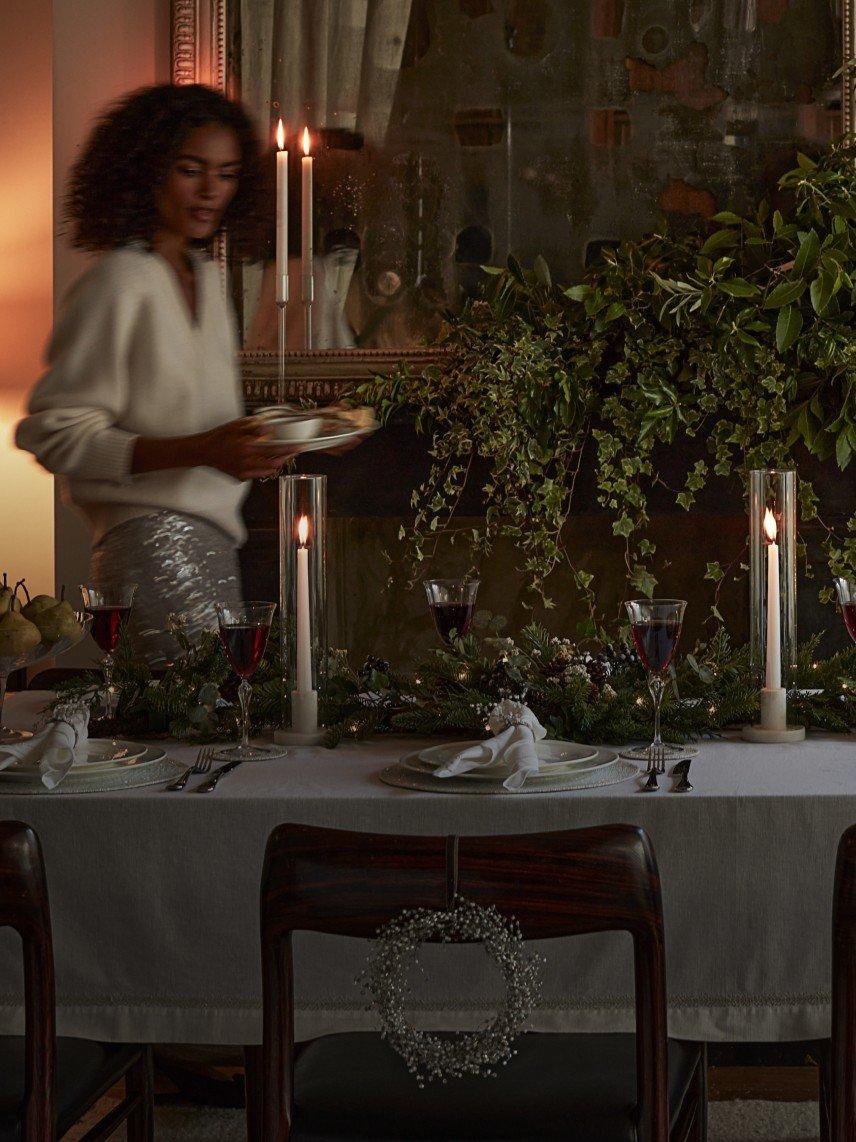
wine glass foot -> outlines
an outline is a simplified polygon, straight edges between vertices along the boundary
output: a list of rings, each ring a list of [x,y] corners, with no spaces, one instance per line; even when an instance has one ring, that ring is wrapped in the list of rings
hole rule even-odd
[[[698,748],[690,745],[681,745],[674,743],[663,743],[662,747],[658,747],[657,756],[658,760],[665,763],[669,763],[688,759],[696,756],[699,752]],[[629,747],[620,751],[620,756],[625,759],[644,763],[647,767],[653,762],[652,745],[640,745]]]
[[[239,744],[218,748],[214,754],[214,760],[226,762],[235,761],[256,761],[287,756],[289,751],[279,746],[273,745],[252,745],[245,747]]]

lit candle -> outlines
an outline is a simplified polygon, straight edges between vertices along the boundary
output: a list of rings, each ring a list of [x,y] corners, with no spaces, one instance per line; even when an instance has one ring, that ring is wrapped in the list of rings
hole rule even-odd
[[[298,520],[297,579],[296,622],[296,689],[298,693],[306,693],[312,690],[311,644],[308,548],[309,520],[305,515]]]
[[[296,604],[296,689],[291,693],[292,730],[299,734],[312,735],[318,732],[318,694],[312,687],[312,662],[309,572],[309,518],[304,515],[299,518],[297,528],[299,545],[297,549]]]
[[[314,299],[313,195],[313,159],[310,153],[310,137],[308,128],[304,128],[302,141],[304,154],[301,163],[301,226],[302,254],[301,271],[302,297],[305,307],[306,348],[311,349],[311,305]]]
[[[766,690],[777,690],[781,688],[781,642],[780,609],[779,547],[776,542],[777,528],[775,517],[768,507],[765,512],[763,525],[767,543],[767,610],[766,633]]]
[[[278,122],[276,137],[278,150],[276,157],[276,302],[280,306],[288,303],[288,152],[285,148],[285,130],[281,117]]]

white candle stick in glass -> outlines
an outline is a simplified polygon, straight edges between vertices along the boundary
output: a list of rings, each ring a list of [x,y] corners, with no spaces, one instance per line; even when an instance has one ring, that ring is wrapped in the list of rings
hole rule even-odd
[[[774,514],[766,508],[763,527],[767,542],[767,602],[765,687],[769,690],[781,689],[781,640],[779,550],[777,542],[777,526]]]
[[[309,518],[304,515],[298,520],[297,579],[296,604],[296,687],[292,694],[292,726],[298,733],[309,734],[317,732],[317,693],[312,686],[312,662],[309,575]]]
[[[305,320],[305,346],[307,350],[312,348],[312,324],[311,309],[314,291],[313,194],[313,158],[310,153],[310,137],[308,128],[304,128],[302,141],[304,154],[301,163],[301,283]]]
[[[289,297],[288,282],[288,152],[285,148],[285,131],[283,121],[279,118],[276,134],[277,147],[276,164],[276,255],[275,267],[276,283],[276,304],[278,308],[278,351],[279,401],[283,404],[285,397],[284,387],[285,377],[286,323],[286,309]]]

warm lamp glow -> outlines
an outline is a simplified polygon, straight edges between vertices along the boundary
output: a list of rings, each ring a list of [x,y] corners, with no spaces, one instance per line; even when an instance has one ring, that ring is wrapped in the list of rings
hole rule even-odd
[[[309,533],[309,520],[307,516],[304,515],[299,518],[297,527],[298,539],[301,546],[306,547]]]
[[[764,516],[763,527],[767,541],[770,545],[775,542],[777,537],[777,525],[775,517],[771,510],[767,508]]]
[[[280,151],[284,150],[285,146],[285,131],[283,121],[280,117],[276,131],[276,138],[277,146]]]
[[[309,155],[310,151],[310,137],[308,127],[305,126],[302,137],[302,147],[304,155]]]

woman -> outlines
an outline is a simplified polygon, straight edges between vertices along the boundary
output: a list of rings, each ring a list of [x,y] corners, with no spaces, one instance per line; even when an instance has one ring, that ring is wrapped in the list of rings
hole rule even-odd
[[[170,613],[181,615],[190,636],[215,624],[215,604],[236,602],[241,594],[236,550],[246,539],[240,511],[251,478],[276,474],[292,448],[258,444],[268,435],[262,423],[243,416],[234,314],[222,288],[218,267],[206,253],[213,237],[225,227],[238,243],[254,223],[254,204],[260,183],[258,141],[242,107],[206,87],[161,85],[137,91],[113,106],[97,124],[71,174],[67,210],[76,246],[102,255],[73,287],[53,334],[48,353],[49,368],[31,394],[28,417],[18,425],[17,443],[60,477],[64,498],[82,513],[92,531],[91,579],[95,585],[136,582],[138,587],[130,629],[139,649],[152,664],[164,663],[176,650],[167,628]]]

